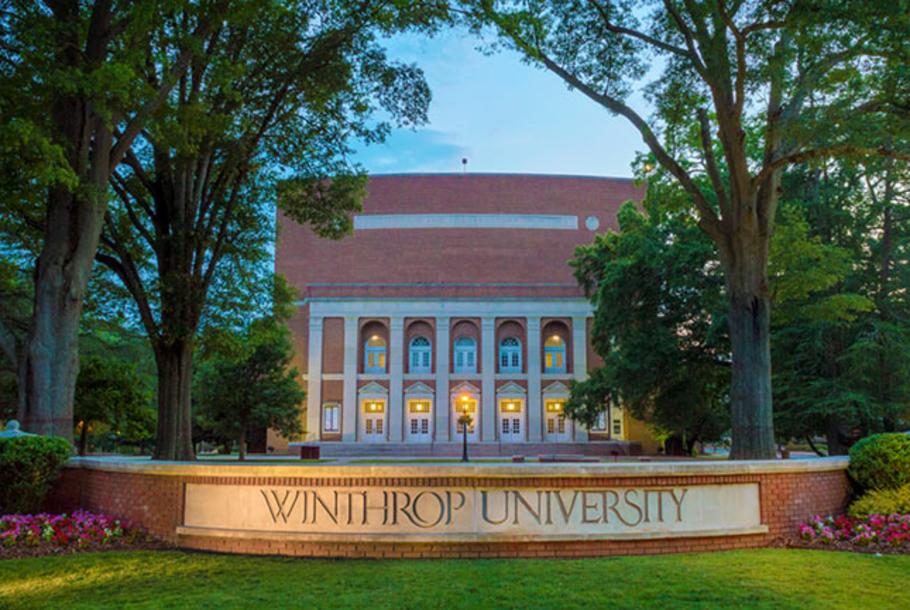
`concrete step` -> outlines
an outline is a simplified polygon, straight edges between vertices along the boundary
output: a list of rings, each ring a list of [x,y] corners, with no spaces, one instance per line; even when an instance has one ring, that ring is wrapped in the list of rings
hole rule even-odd
[[[639,443],[623,441],[590,441],[577,443],[468,443],[469,455],[477,457],[505,457],[518,456],[535,457],[543,455],[550,456],[598,456],[602,457],[638,455],[642,452]],[[342,443],[322,442],[320,443],[305,443],[304,446],[319,445],[321,457],[457,457],[462,455],[462,443]],[[289,449],[291,455],[298,455],[300,444],[296,444]]]

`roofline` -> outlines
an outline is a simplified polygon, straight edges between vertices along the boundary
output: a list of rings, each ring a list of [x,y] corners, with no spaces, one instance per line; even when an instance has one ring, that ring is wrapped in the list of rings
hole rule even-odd
[[[585,175],[561,174],[535,173],[507,172],[469,172],[465,173],[459,172],[395,172],[391,173],[367,173],[368,178],[405,177],[431,177],[435,176],[444,177],[455,177],[459,176],[468,177],[528,177],[543,178],[566,179],[578,179],[612,181],[635,182],[637,178],[627,177]]]

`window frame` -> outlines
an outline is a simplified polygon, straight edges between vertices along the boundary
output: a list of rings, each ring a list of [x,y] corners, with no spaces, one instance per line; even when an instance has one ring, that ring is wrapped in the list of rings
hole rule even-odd
[[[334,402],[323,403],[322,412],[322,431],[325,433],[336,433],[340,432],[340,424],[341,408],[339,403]],[[334,425],[334,427],[329,427],[330,420]],[[331,417],[327,416],[330,412],[334,413]]]
[[[567,349],[566,340],[562,337],[558,335],[553,335],[544,342],[544,373],[551,374],[567,373]],[[560,340],[560,344],[556,346],[548,346],[547,343],[554,337]],[[554,362],[558,359],[561,363],[561,366],[548,366],[548,358]]]
[[[522,354],[522,342],[518,337],[512,336],[507,336],[500,340],[498,348],[498,356],[497,360],[500,373],[521,373],[523,369]]]
[[[363,369],[365,374],[386,374],[387,370],[388,349],[387,342],[381,337],[376,337],[383,345],[369,345],[373,338],[371,337],[364,342],[363,361]],[[381,366],[370,366],[370,355],[374,356],[373,360],[381,362]]]
[[[432,373],[432,343],[429,338],[423,335],[416,335],[409,342],[409,373]],[[427,345],[415,345],[415,343],[422,340]]]
[[[464,335],[459,335],[453,343],[453,371],[457,373],[476,374],[477,370],[477,341],[472,337]],[[460,355],[465,362],[459,363]],[[461,346],[458,342],[462,342]]]

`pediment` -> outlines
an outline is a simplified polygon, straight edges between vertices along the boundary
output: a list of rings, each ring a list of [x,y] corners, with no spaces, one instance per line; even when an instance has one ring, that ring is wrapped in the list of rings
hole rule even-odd
[[[405,394],[427,394],[431,395],[435,393],[435,389],[422,382],[418,381],[409,386],[404,390]]]
[[[567,395],[570,393],[570,389],[567,385],[560,381],[556,381],[546,386],[543,390],[543,394],[548,395]]]
[[[384,386],[374,381],[372,381],[358,389],[358,393],[362,395],[366,394],[373,395],[388,395],[388,389]]]
[[[468,382],[463,381],[454,386],[450,391],[451,394],[480,394],[480,388]]]
[[[524,395],[527,393],[525,388],[518,384],[514,382],[509,382],[497,388],[496,393],[504,395]]]

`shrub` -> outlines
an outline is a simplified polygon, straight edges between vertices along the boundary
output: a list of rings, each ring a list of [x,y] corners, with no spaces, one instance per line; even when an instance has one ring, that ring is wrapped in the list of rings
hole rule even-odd
[[[872,515],[910,514],[910,483],[898,489],[871,490],[850,505],[849,511],[850,517],[865,518]]]
[[[858,484],[865,490],[897,489],[910,483],[910,435],[898,433],[884,433],[870,436],[859,441],[850,450],[850,458],[849,473]]]
[[[25,436],[16,438],[0,439],[0,514],[37,512],[41,509],[46,495],[51,485],[58,477],[63,464],[71,456],[71,446],[65,439],[57,437]]]

